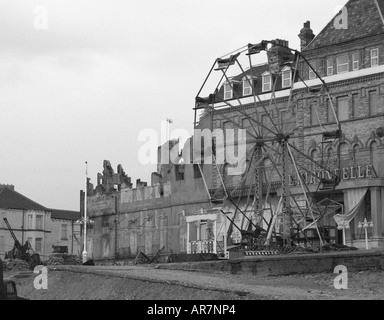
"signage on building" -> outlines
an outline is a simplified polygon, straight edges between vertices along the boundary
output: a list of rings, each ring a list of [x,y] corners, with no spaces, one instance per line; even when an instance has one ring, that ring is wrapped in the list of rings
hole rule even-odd
[[[87,211],[89,216],[91,217],[102,216],[100,215],[110,214],[115,212],[115,201],[113,197],[106,195],[98,195],[93,197],[89,197],[87,203],[88,206]]]
[[[328,179],[332,180],[335,176],[339,176],[342,181],[344,181],[371,178],[373,177],[374,169],[372,165],[367,165],[363,166],[356,166],[346,167],[341,169],[337,169],[327,170],[321,169],[311,172],[302,173],[302,179],[305,184],[310,185],[319,183],[320,179]],[[294,174],[289,176],[289,182],[291,186],[297,186],[301,184],[296,174]]]
[[[163,183],[165,184],[136,189],[125,189],[121,190],[121,203],[130,203],[154,199],[170,197],[171,193],[171,183]]]

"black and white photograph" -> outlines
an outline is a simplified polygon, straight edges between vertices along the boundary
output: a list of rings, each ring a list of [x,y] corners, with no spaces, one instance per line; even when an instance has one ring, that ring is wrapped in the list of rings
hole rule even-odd
[[[143,318],[240,317],[253,313],[266,301],[329,301],[384,300],[384,0],[239,0],[0,0],[0,300],[101,301],[126,301],[121,305]]]

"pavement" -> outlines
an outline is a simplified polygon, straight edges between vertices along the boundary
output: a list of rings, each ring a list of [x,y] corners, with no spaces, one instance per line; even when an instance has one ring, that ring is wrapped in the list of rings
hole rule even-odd
[[[17,271],[5,273],[5,277],[13,277],[16,281],[20,295],[33,300],[149,300],[327,300],[384,300],[384,273],[382,266],[382,252],[361,253],[352,257],[346,253],[342,253],[338,259],[345,256],[344,262],[349,261],[353,267],[349,269],[344,279],[345,289],[337,290],[334,285],[335,278],[339,275],[328,272],[317,272],[296,274],[282,275],[243,273],[234,274],[218,267],[224,261],[198,263],[115,266],[48,266],[48,290],[35,290],[33,280],[37,275],[30,272],[17,273]],[[299,266],[307,264],[312,261],[321,261],[322,257],[316,256],[316,260],[312,260],[310,256],[293,256],[286,259]],[[254,262],[278,263],[274,257],[257,257],[238,260],[244,263]],[[336,254],[324,255],[323,259],[334,259]]]
[[[34,289],[32,284],[34,275],[29,278],[16,278],[20,294],[31,299],[68,300],[208,300],[384,300],[384,271],[365,271],[348,273],[348,290],[337,290],[334,286],[334,280],[337,275],[328,273],[316,274],[266,277],[257,277],[246,275],[233,275],[222,273],[206,273],[159,269],[159,266],[148,266],[62,266],[49,268],[48,275],[49,286],[47,291]]]

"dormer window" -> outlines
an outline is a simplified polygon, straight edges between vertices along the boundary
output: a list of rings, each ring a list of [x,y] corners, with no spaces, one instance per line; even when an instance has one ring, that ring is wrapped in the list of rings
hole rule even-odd
[[[379,65],[379,51],[378,49],[374,49],[372,50],[371,51],[371,67],[374,67]]]
[[[266,92],[271,91],[272,83],[272,78],[270,72],[264,72],[262,76],[262,86],[263,92]]]
[[[282,88],[286,88],[291,87],[292,83],[292,69],[289,67],[285,67],[282,71]]]
[[[243,96],[248,96],[252,94],[253,92],[253,78],[249,76],[242,78],[243,82]]]
[[[226,82],[224,85],[224,100],[229,100],[233,98],[233,92],[232,88],[233,84],[229,82]]]

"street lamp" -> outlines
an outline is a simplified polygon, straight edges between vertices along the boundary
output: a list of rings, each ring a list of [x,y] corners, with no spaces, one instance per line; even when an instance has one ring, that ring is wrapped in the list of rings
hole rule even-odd
[[[368,222],[366,218],[364,218],[364,222],[359,222],[358,228],[360,229],[364,228],[365,230],[365,237],[366,247],[367,251],[369,249],[368,242],[368,228],[372,228],[373,226],[373,225],[372,221]]]
[[[84,249],[82,254],[83,256],[83,263],[86,263],[88,260],[88,254],[86,250],[87,236],[87,226],[89,226],[94,225],[94,221],[88,218],[84,217],[81,219],[76,221],[77,224],[79,224],[83,225],[83,230],[84,230],[83,234],[84,238]]]
[[[80,220],[77,222],[84,225],[84,249],[82,255],[82,260],[85,264],[88,260],[88,256],[86,248],[87,246],[87,225],[90,224],[92,225],[94,223],[93,221],[88,219],[87,216],[87,201],[88,181],[88,165],[86,161],[85,163],[86,167],[85,176],[85,184],[84,203],[84,217]]]
[[[343,232],[343,245],[346,245],[346,230],[349,230],[350,228],[350,227],[349,223],[346,222],[345,224],[341,225],[340,224],[337,228],[338,230],[342,230]]]

